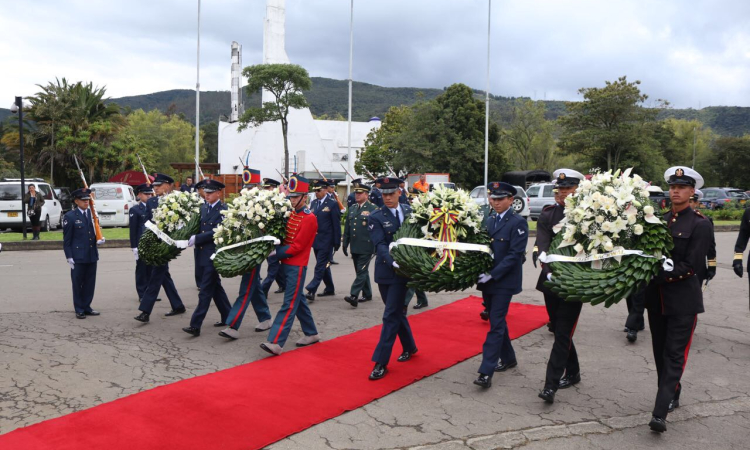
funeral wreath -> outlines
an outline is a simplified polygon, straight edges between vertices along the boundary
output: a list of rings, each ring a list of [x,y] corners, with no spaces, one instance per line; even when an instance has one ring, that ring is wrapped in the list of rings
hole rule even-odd
[[[180,254],[183,249],[187,247],[187,240],[199,231],[200,225],[200,206],[202,201],[197,193],[193,193],[174,191],[160,198],[158,205],[153,211],[153,217],[146,225],[146,229],[140,239],[138,246],[138,254],[148,265],[155,266],[165,265]]]

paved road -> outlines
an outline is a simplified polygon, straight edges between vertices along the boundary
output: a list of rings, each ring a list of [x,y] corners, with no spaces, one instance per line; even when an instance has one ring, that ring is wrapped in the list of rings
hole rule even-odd
[[[730,270],[735,233],[718,233],[719,273],[706,292],[707,313],[700,316],[683,384],[682,407],[669,417],[669,431],[662,435],[652,434],[646,426],[655,396],[656,378],[648,332],[640,333],[636,344],[628,344],[622,329],[626,315],[624,302],[609,308],[585,306],[575,335],[584,380],[571,390],[559,391],[555,405],[546,405],[535,395],[542,386],[552,337],[544,328],[514,341],[520,367],[494,378],[491,390],[481,391],[472,384],[480,357],[466,361],[358,409],[304,431],[272,445],[271,449],[421,449],[562,448],[749,448],[750,427],[750,344],[747,281],[738,279]],[[73,316],[68,267],[60,251],[4,252],[0,254],[0,433],[92,406],[164,384],[250,362],[267,356],[258,346],[265,336],[252,331],[253,317],[248,318],[240,340],[231,343],[218,336],[210,326],[219,316],[212,307],[200,338],[192,338],[179,330],[189,322],[189,315],[164,318],[169,302],[157,303],[151,324],[140,324],[131,318],[137,314],[137,298],[132,284],[134,263],[129,249],[102,250],[94,307],[103,315],[78,321]],[[325,339],[379,324],[383,306],[376,300],[353,311],[343,300],[354,272],[349,260],[338,254],[339,266],[333,266],[339,296],[317,300],[311,309]],[[191,254],[185,254],[171,264],[171,272],[189,309],[197,304]],[[525,265],[524,291],[516,301],[543,305],[541,295],[533,289],[537,273],[530,261]],[[475,292],[430,295],[430,307],[441,305]],[[239,278],[224,281],[228,293],[237,293]],[[278,309],[282,296],[271,294],[271,309]],[[302,334],[296,324],[289,341],[293,342]]]

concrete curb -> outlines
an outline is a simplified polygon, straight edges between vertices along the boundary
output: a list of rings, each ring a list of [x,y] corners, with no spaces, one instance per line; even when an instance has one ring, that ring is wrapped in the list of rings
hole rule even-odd
[[[28,240],[20,242],[6,242],[2,243],[2,250],[7,251],[51,250],[62,250],[63,246],[62,240],[58,241],[32,241]],[[105,242],[99,249],[122,248],[130,248],[130,242],[126,239],[119,239]],[[715,227],[715,232],[738,232],[741,226],[737,225],[721,225]],[[536,230],[530,230],[529,237],[536,237]]]

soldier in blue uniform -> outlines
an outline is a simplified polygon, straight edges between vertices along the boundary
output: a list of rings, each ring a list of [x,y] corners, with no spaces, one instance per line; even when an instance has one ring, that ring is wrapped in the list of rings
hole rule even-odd
[[[401,225],[411,213],[410,205],[399,204],[399,194],[398,186],[401,179],[385,177],[377,180],[377,184],[381,185],[384,205],[368,216],[368,226],[376,254],[374,278],[385,306],[381,334],[372,358],[375,365],[369,377],[370,380],[378,380],[385,376],[395,340],[399,338],[403,351],[396,361],[405,363],[418,351],[406,314],[405,300],[408,279],[397,274],[394,269],[400,268],[390,255],[389,246]]]
[[[199,336],[202,323],[207,313],[212,299],[219,310],[221,318],[220,324],[225,324],[231,308],[228,298],[221,284],[221,279],[210,258],[217,249],[213,239],[214,235],[214,229],[224,220],[221,211],[227,208],[220,200],[221,191],[226,186],[215,180],[208,179],[203,182],[206,204],[201,206],[201,222],[199,234],[192,236],[189,240],[188,247],[196,246],[198,250],[197,264],[201,267],[202,274],[199,295],[199,301],[190,322],[190,326],[183,328],[185,332],[194,336]]]
[[[370,192],[369,201],[379,208],[383,207],[384,203],[381,189],[381,185],[374,179],[373,184]]]
[[[88,316],[98,316],[100,313],[92,309],[91,305],[95,290],[98,255],[97,246],[104,243],[104,239],[97,242],[95,228],[91,212],[89,208],[89,202],[91,193],[90,189],[77,189],[72,194],[76,207],[66,213],[63,219],[63,236],[65,257],[71,269],[73,300],[76,318],[84,319]]]
[[[402,180],[402,182],[399,186],[400,195],[399,198],[399,203],[403,203],[408,204],[410,203],[409,200],[407,191],[405,185],[405,181]]]
[[[334,251],[338,250],[341,244],[341,214],[337,202],[327,195],[327,182],[319,180],[314,187],[316,198],[313,202],[310,209],[317,218],[318,230],[312,248],[316,258],[316,264],[313,278],[305,288],[307,292],[306,297],[309,302],[313,302],[321,282],[325,285],[324,291],[318,296],[322,297],[335,295],[335,289],[330,268],[330,260]]]
[[[267,259],[268,265],[267,277],[263,279],[261,287],[266,297],[267,297],[271,286],[275,280],[279,288],[273,293],[282,293],[285,291],[286,281],[280,270],[281,266],[280,262],[275,254]],[[278,188],[281,183],[276,180],[268,178],[264,178],[261,187],[267,190],[272,190]]]
[[[136,187],[136,192],[139,203],[130,209],[129,216],[129,229],[130,245],[136,261],[135,277],[136,285],[139,301],[143,297],[148,283],[151,270],[149,266],[143,261],[139,259],[138,250],[138,244],[141,236],[145,230],[146,214],[146,203],[153,194],[153,190],[147,182]]]
[[[168,264],[161,266],[155,266],[151,268],[151,273],[147,287],[141,299],[139,310],[142,312],[134,319],[144,323],[149,322],[151,313],[158,296],[159,291],[163,287],[167,296],[171,306],[171,310],[164,315],[168,317],[184,313],[186,309],[176,289],[173,281],[169,272]],[[168,175],[157,173],[153,182],[152,186],[158,196],[151,197],[146,203],[146,217],[149,221],[153,216],[153,210],[159,205],[159,197],[167,194],[172,191],[174,180]]]
[[[517,191],[512,185],[502,182],[490,182],[487,186],[490,204],[493,210],[485,220],[485,225],[491,238],[491,248],[493,252],[494,264],[491,272],[480,275],[477,288],[482,292],[482,296],[489,315],[490,328],[483,346],[483,359],[478,371],[479,375],[474,384],[489,389],[494,372],[502,372],[517,366],[516,356],[509,337],[506,319],[512,297],[522,292],[522,266],[528,240],[528,226],[527,221],[515,214],[511,206]]]
[[[200,267],[197,262],[198,256],[198,249],[194,247],[194,278],[196,287],[199,291],[200,287],[201,273]],[[205,204],[205,194],[203,190],[204,186],[205,180],[201,180],[196,183],[194,187],[196,192],[197,192]]]

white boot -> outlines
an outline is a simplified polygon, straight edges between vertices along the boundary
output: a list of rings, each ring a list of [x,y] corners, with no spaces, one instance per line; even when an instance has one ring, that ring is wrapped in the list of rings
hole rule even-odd
[[[269,353],[276,355],[280,355],[282,352],[282,347],[277,344],[270,343],[266,342],[260,344],[261,348]]]
[[[257,332],[261,332],[269,330],[272,326],[272,322],[270,319],[265,321],[261,322],[256,325],[255,330]]]
[[[298,341],[297,340],[296,346],[298,347],[302,347],[314,344],[320,341],[319,333],[315,335],[309,336],[305,336]]]
[[[223,330],[219,332],[219,335],[226,338],[233,340],[235,340],[239,338],[239,331],[230,327],[228,327]]]

